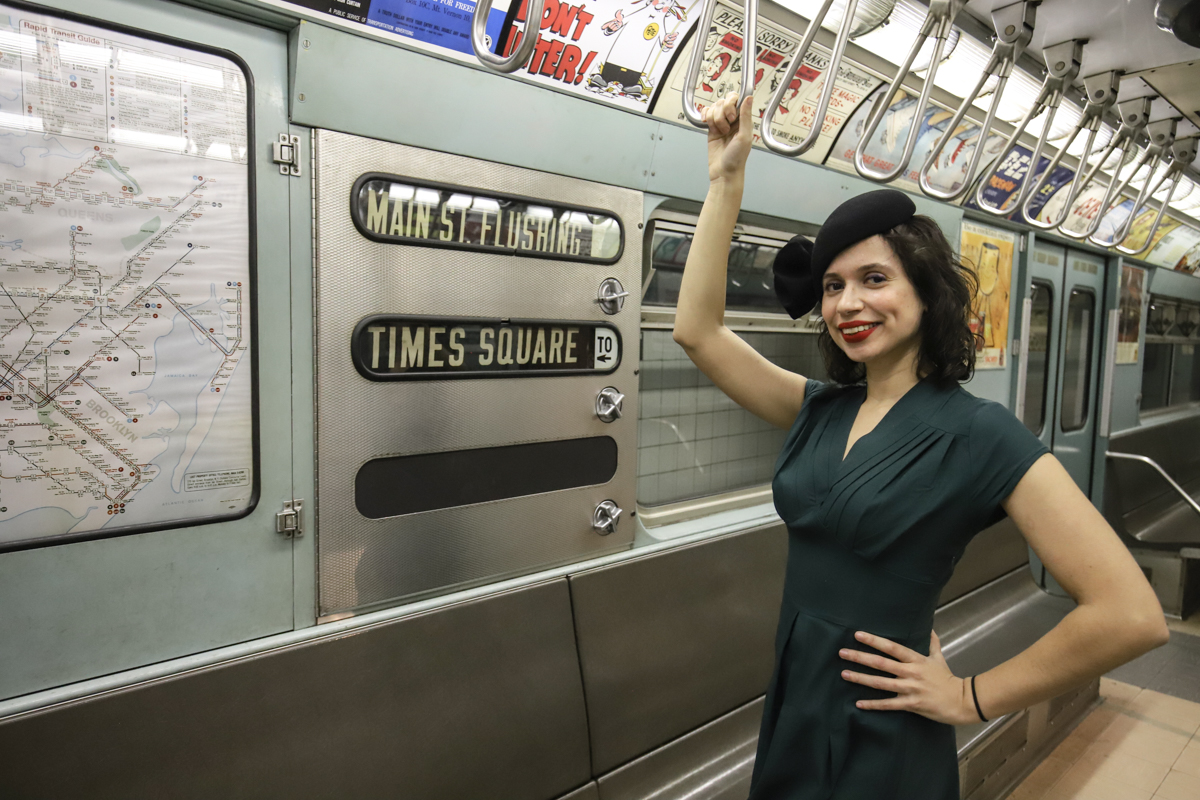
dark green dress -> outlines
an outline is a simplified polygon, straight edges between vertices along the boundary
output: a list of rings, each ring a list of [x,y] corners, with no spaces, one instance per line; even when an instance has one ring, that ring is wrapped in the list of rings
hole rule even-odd
[[[954,728],[907,711],[858,710],[854,701],[895,696],[842,679],[842,669],[895,677],[838,657],[840,647],[874,652],[853,637],[858,629],[880,635],[928,656],[936,600],[970,538],[1006,515],[1000,504],[1047,448],[1002,405],[974,397],[956,384],[943,388],[922,380],[894,404],[874,430],[859,439],[842,462],[849,431],[867,393],[864,387],[834,387],[809,379],[802,408],[782,448],[773,484],[775,505],[790,533],[784,596],[776,641],[776,667],[766,699],[750,796],[754,800],[959,800],[958,769]]]

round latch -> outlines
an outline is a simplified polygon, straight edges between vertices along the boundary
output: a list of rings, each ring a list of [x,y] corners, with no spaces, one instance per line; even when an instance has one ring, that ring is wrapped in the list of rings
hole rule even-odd
[[[600,285],[597,300],[604,314],[613,315],[621,311],[625,298],[629,293],[623,289],[622,285],[616,278],[607,278]]]
[[[604,422],[610,423],[621,417],[624,397],[615,387],[606,387],[598,393],[595,403],[595,412],[597,417]]]
[[[593,514],[593,528],[601,535],[607,535],[615,532],[622,509],[611,500],[606,500],[598,504]]]

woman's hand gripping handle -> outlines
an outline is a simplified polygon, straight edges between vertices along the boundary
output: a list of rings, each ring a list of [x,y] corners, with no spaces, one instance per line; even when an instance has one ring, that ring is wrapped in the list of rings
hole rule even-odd
[[[751,115],[752,97],[746,97],[739,105],[737,93],[730,93],[704,110],[704,120],[709,125],[708,140],[709,182],[723,181],[730,179],[741,180],[744,176],[745,165],[751,149],[753,130]]]

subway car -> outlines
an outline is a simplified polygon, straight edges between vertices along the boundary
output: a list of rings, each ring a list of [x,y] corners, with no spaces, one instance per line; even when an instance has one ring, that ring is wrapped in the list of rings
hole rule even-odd
[[[1141,564],[1168,617],[1184,620],[1200,609],[1200,262],[1200,4],[1194,0],[496,0],[0,0],[0,796],[7,798],[487,798],[491,800],[705,800],[746,797],[770,671],[787,541],[769,486],[785,434],[738,407],[697,370],[671,336],[680,280],[707,185],[702,109],[730,91],[754,94],[755,145],[729,259],[726,324],[774,364],[824,379],[815,318],[787,315],[772,288],[774,255],[795,235],[813,236],[838,203],[884,184],[908,193],[980,275],[969,324],[980,336],[970,393],[1005,404],[1055,455]],[[1031,645],[1076,606],[1006,518],[969,542],[940,598],[934,625],[956,676],[986,671]],[[1006,798],[1102,701],[1099,679],[1022,711],[957,729],[960,793],[967,800]]]

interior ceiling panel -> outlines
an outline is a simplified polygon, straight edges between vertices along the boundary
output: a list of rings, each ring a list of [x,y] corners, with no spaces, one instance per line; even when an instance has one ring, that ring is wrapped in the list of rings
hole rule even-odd
[[[1115,69],[1131,73],[1191,61],[1200,62],[1200,50],[1178,40],[1172,33],[1159,29],[1155,22],[1155,0],[1047,0],[1037,7],[1033,37],[1027,51],[1041,61],[1043,47],[1071,39],[1086,39],[1080,77]],[[992,9],[1011,4],[1012,0],[969,0],[965,10],[990,27]]]
[[[1194,126],[1200,126],[1200,57],[1196,60],[1167,66],[1151,68],[1134,76],[1156,93],[1170,100],[1174,106],[1184,113]]]
[[[1038,6],[1032,40],[1026,52],[1041,64],[1043,47],[1074,39],[1085,39],[1079,85],[1084,77],[1111,70],[1120,70],[1125,73],[1118,96],[1121,101],[1151,95],[1163,97],[1152,104],[1151,121],[1182,115],[1186,117],[1177,130],[1177,139],[1200,133],[1200,49],[1189,46],[1155,24],[1155,0],[1046,0]],[[966,11],[990,29],[992,10],[1011,4],[1012,0],[968,0]]]

